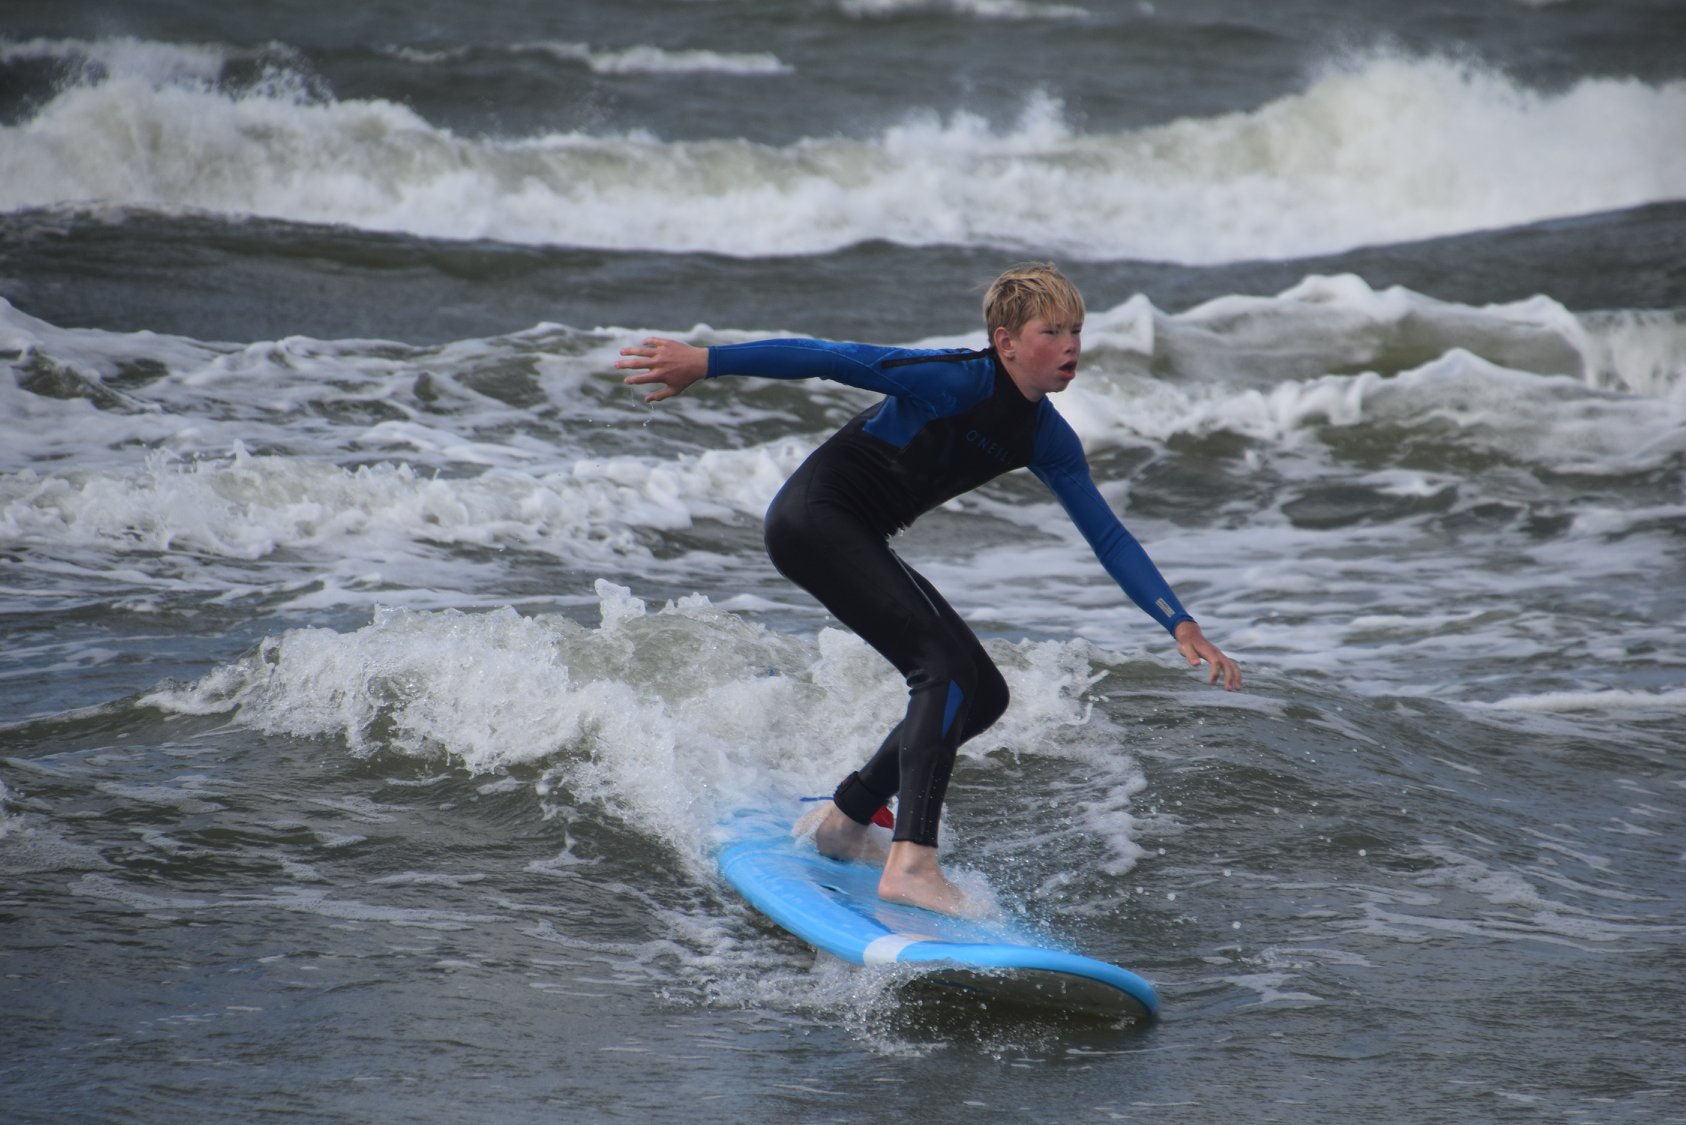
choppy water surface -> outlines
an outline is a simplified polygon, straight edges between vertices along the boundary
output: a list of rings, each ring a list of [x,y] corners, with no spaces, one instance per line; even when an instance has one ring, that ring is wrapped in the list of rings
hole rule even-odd
[[[1236,4],[849,3],[369,9],[23,4],[0,48],[0,772],[0,1071],[10,1120],[753,1120],[1580,1121],[1682,1121],[1686,623],[1686,89],[1672,4],[1500,3],[1469,15],[1299,3],[1264,18]],[[651,410],[608,373],[617,348],[652,331],[719,343],[783,332],[974,347],[976,285],[1023,255],[1059,258],[1090,299],[1083,376],[1060,400],[1110,497],[1211,635],[1245,663],[1245,694],[1215,692],[1112,586],[1042,487],[1016,475],[930,515],[901,546],[984,634],[1014,693],[1008,718],[963,752],[944,829],[951,862],[1055,934],[1153,979],[1165,1018],[1144,1030],[960,1002],[900,974],[830,965],[750,912],[713,875],[714,827],[734,808],[828,791],[901,710],[895,675],[769,567],[759,516],[789,470],[867,398],[837,386],[723,381]]]

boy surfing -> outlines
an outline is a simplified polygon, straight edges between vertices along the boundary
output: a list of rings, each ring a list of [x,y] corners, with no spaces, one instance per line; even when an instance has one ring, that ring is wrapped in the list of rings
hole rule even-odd
[[[786,379],[825,378],[886,396],[844,425],[800,466],[773,500],[766,517],[765,544],[773,565],[895,666],[908,684],[908,709],[867,762],[842,780],[812,829],[816,848],[835,859],[861,858],[874,815],[897,797],[893,836],[877,889],[882,899],[957,915],[977,915],[984,907],[948,879],[938,861],[938,828],[943,801],[959,747],[997,721],[1009,705],[1006,683],[976,636],[932,584],[894,553],[888,541],[924,513],[1013,469],[1028,468],[1052,491],[1124,594],[1171,634],[1189,666],[1210,665],[1209,682],[1238,691],[1240,668],[1201,632],[1151,560],[1098,492],[1077,436],[1046,398],[1071,384],[1078,371],[1085,303],[1077,288],[1050,264],[1012,266],[992,282],[982,304],[989,345],[984,351],[912,349],[803,339],[779,339],[704,348],[657,336],[620,350],[628,385],[659,384],[644,400],[653,403],[678,395],[701,379],[732,375]]]

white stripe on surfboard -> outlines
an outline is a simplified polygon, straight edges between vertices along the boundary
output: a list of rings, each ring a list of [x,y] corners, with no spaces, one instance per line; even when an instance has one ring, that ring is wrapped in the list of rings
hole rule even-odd
[[[896,934],[887,934],[868,943],[862,954],[863,965],[894,964],[903,950],[912,945],[932,939],[923,936]]]

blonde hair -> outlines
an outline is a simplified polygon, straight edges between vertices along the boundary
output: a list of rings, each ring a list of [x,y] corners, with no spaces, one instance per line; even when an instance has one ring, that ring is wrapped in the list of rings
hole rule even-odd
[[[1085,308],[1082,293],[1050,262],[1025,262],[1009,267],[990,284],[983,298],[983,313],[987,334],[993,341],[996,328],[1002,327],[1015,335],[1030,320],[1041,317],[1051,323],[1069,325],[1080,323],[1084,317]]]

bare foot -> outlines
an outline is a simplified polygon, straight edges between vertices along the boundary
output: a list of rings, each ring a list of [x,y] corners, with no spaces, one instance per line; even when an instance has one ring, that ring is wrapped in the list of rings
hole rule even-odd
[[[798,838],[811,837],[820,853],[830,858],[845,861],[862,861],[874,864],[882,864],[890,852],[882,838],[886,833],[876,831],[869,825],[860,825],[848,817],[832,802],[827,802],[805,814],[793,825],[792,834]]]
[[[940,913],[969,918],[984,918],[991,912],[990,904],[971,895],[947,879],[937,860],[937,848],[897,840],[891,845],[887,862],[879,884],[879,897],[885,901],[919,907]]]

